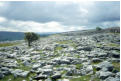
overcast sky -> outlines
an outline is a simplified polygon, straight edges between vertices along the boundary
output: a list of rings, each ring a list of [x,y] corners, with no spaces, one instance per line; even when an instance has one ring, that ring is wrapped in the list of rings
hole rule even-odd
[[[58,32],[73,31],[78,30],[91,29],[96,27],[99,26],[103,28],[110,27],[120,26],[120,2],[118,1],[107,1],[101,2],[103,1],[93,2],[76,2],[68,1],[70,2],[54,1],[42,1],[38,2],[32,1],[27,2],[0,2],[0,31],[15,31],[26,32],[30,31],[35,32]]]

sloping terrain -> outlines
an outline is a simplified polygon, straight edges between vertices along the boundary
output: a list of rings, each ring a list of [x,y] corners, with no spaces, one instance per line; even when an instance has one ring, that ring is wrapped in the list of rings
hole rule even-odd
[[[120,33],[114,32],[116,33],[104,32],[100,32],[99,34],[97,30],[96,33],[90,34],[84,33],[86,34],[80,34],[79,31],[77,32],[69,32],[60,34],[56,34],[48,37],[42,38],[41,37],[39,41],[33,42],[33,46],[28,48],[27,43],[23,42],[18,43],[7,46],[7,44],[4,48],[4,45],[0,47],[0,81],[120,81]]]
[[[4,31],[0,31],[0,41],[9,41],[18,40],[22,40],[24,37],[24,33],[20,32],[10,32]]]

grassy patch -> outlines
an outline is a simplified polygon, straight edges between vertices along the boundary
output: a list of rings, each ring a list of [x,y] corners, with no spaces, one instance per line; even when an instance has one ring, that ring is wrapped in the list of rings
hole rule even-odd
[[[67,40],[64,40],[66,41],[57,41],[57,43],[62,44],[67,44],[71,41]]]
[[[115,51],[118,52],[120,55],[120,51],[118,50]]]
[[[90,64],[95,65],[96,65],[102,62],[93,62]]]
[[[96,46],[98,47],[102,47],[104,45],[97,43]]]
[[[42,51],[44,50],[39,50],[40,53],[44,52]]]
[[[84,75],[86,76],[82,76],[78,78],[73,78],[69,81],[90,81],[91,77],[91,75]],[[100,81],[100,79],[96,77],[97,78],[95,78],[91,81]]]
[[[12,46],[20,44],[21,43],[0,43],[0,47]]]
[[[108,46],[115,47],[120,47],[120,45],[119,44],[111,43],[109,44],[108,45]]]
[[[55,53],[58,57],[59,55],[59,53],[57,53],[63,49],[63,48],[59,46],[54,49],[54,55]]]
[[[76,69],[79,69],[84,66],[81,64],[76,64]]]
[[[70,42],[70,46],[74,47],[76,50],[76,43],[72,42],[71,44]]]
[[[13,74],[5,76],[2,80],[1,78],[0,81],[23,81],[23,80],[30,81],[29,78],[35,75],[35,73],[29,73],[29,74],[26,78],[22,77],[13,78],[15,77],[12,75]],[[10,79],[11,79],[12,80],[10,80]]]
[[[79,55],[75,55],[76,58],[80,58],[80,56]]]
[[[63,74],[67,73],[67,71],[65,70],[60,73]]]
[[[95,74],[97,70],[95,69],[97,68],[93,67],[93,74]]]
[[[120,63],[118,62],[112,62],[113,65],[115,70],[118,70],[120,73]]]
[[[31,67],[25,66],[22,62],[21,60],[17,60],[17,63],[20,65],[16,68],[14,69],[19,69],[23,70],[28,71],[32,68]]]
[[[55,48],[56,52],[58,50],[62,50],[63,48],[59,46]]]

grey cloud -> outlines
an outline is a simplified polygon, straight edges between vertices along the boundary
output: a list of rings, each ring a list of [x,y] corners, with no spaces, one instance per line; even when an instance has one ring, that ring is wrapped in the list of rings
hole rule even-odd
[[[29,2],[25,1],[27,2],[5,2],[3,3],[7,4],[2,7],[0,7],[1,8],[0,12],[0,16],[7,18],[9,20],[14,20],[19,21],[17,20],[24,21],[32,21],[40,23],[46,23],[51,22],[53,21],[58,22],[67,27],[72,26],[76,27],[80,26],[84,26],[88,28],[92,28],[97,26],[101,26],[104,27],[109,25],[112,26],[119,26],[120,16],[120,2],[118,1],[102,2],[98,1],[92,2],[87,2],[90,3],[94,3],[92,4],[84,4],[80,2],[75,3],[73,2],[67,2],[60,4],[59,2],[53,1],[48,1],[34,2]],[[11,27],[15,27],[15,26],[5,23],[0,24],[0,25],[8,27],[13,26]],[[107,22],[109,23],[106,23]]]

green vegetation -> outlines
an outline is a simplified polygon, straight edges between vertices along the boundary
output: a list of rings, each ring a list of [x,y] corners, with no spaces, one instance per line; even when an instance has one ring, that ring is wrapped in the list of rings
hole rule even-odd
[[[66,41],[57,41],[57,43],[62,44],[67,44],[71,41],[67,40],[64,40]]]
[[[75,55],[76,58],[80,58],[80,56],[79,55]]]
[[[103,45],[98,43],[96,45],[97,47],[101,47]]]
[[[20,65],[16,68],[14,69],[19,69],[23,70],[28,71],[32,68],[31,67],[25,66],[22,62],[21,60],[17,60],[17,63]]]
[[[21,43],[0,43],[0,47],[12,46],[20,44]]]
[[[101,31],[103,29],[99,27],[96,27],[97,32],[98,31]]]
[[[95,69],[97,68],[93,67],[93,74],[95,74],[97,70]]]
[[[62,50],[63,48],[59,46],[55,48],[56,52],[58,50]]]
[[[67,73],[67,71],[65,70],[60,73],[63,74]]]
[[[24,38],[28,43],[29,48],[30,47],[32,42],[38,40],[39,39],[39,35],[32,32],[28,32],[24,33],[25,35],[24,34]]]
[[[118,70],[120,73],[120,63],[118,62],[112,62],[113,65],[115,70]]]
[[[79,69],[84,66],[81,64],[76,64],[76,69]]]
[[[55,53],[58,57],[59,54],[58,51],[61,51],[63,48],[59,46],[57,46],[54,50],[54,55]]]
[[[42,53],[44,51],[42,50],[36,50],[37,52]]]
[[[84,75],[86,76],[82,76],[78,78],[73,78],[69,81],[90,81],[91,75]],[[98,79],[97,77],[92,80],[93,81],[100,81],[99,78]]]
[[[36,75],[34,74],[36,73],[29,73],[29,74],[26,78],[22,77],[19,77],[19,76],[16,78],[13,77],[15,76],[11,75],[13,74],[5,76],[2,80],[1,78],[0,81],[24,81],[22,80],[30,81],[29,78]]]
[[[92,62],[92,65],[96,65],[100,63],[101,62]]]
[[[72,42],[71,44],[70,42],[70,46],[74,47],[76,50],[76,43]]]
[[[120,55],[120,51],[118,50],[115,51],[118,52]]]
[[[120,47],[120,45],[119,44],[111,43],[109,44],[108,45],[108,46],[115,47]]]

